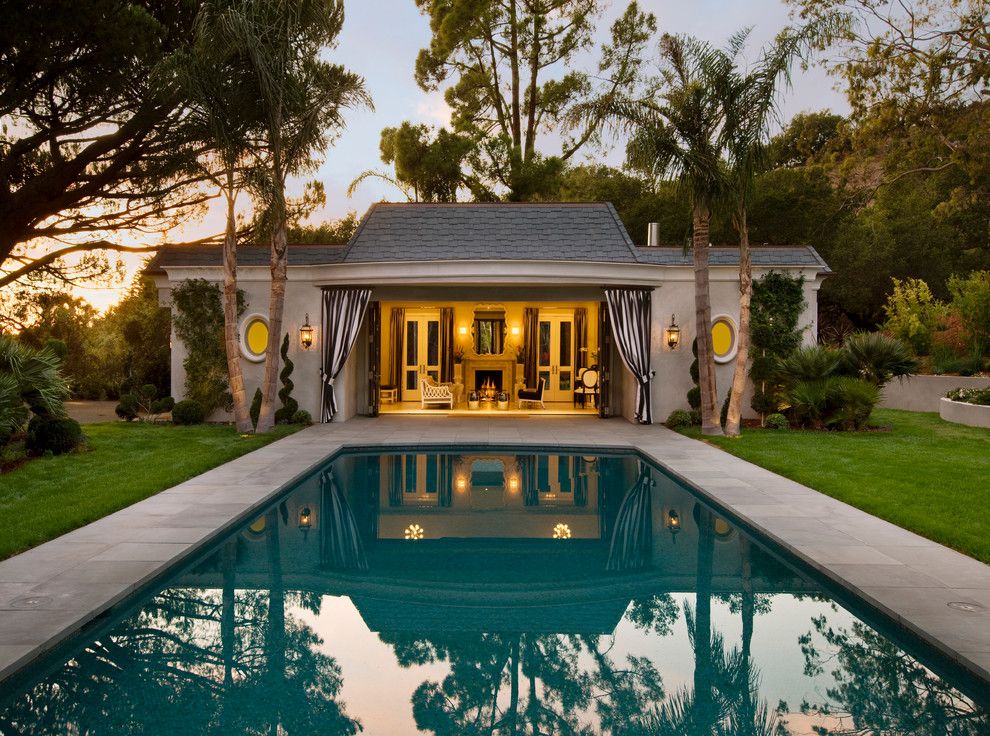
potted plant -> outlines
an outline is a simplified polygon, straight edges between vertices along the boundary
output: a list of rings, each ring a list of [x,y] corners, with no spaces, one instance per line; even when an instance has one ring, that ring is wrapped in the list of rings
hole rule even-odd
[[[524,346],[521,344],[517,344],[514,348],[516,355],[516,361],[519,365],[524,363]]]
[[[469,395],[468,408],[473,410],[474,409],[478,409],[480,406],[479,396],[477,390],[472,390]]]
[[[509,397],[507,392],[502,391],[497,394],[497,408],[500,410],[504,410],[508,409],[509,403]]]
[[[457,346],[454,351],[453,354],[454,363],[458,365],[462,363],[465,353],[463,346]]]

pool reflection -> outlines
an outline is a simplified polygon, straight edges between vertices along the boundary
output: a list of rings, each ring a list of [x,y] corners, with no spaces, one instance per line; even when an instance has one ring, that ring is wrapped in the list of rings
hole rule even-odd
[[[980,683],[947,681],[829,598],[822,589],[705,505],[667,476],[631,456],[430,454],[344,456],[223,542],[212,555],[167,581],[161,589],[0,702],[0,734],[255,734],[431,733],[436,734],[814,734],[899,734],[977,736],[990,730]]]

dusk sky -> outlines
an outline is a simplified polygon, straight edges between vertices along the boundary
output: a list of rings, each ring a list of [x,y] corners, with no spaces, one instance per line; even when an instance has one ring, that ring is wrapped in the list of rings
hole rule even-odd
[[[351,199],[345,195],[351,181],[365,169],[383,169],[378,148],[380,130],[407,120],[441,126],[449,121],[449,113],[441,93],[425,93],[414,83],[413,68],[417,52],[430,42],[428,19],[419,12],[413,0],[347,1],[346,19],[338,47],[331,53],[331,58],[364,76],[376,109],[349,112],[347,129],[326,154],[325,161],[315,174],[292,183],[290,194],[299,193],[305,180],[316,178],[325,184],[328,205],[310,219],[314,222],[339,217],[354,209],[361,216],[371,203],[383,199],[402,200],[401,193],[380,180],[366,180]],[[747,56],[754,59],[761,47],[789,22],[789,9],[779,0],[641,0],[640,5],[657,15],[659,31],[691,34],[721,46],[730,34],[747,25],[754,26]],[[848,109],[842,94],[833,89],[835,81],[818,67],[808,71],[794,70],[794,86],[783,101],[782,110],[785,120],[800,111],[828,109],[844,112]],[[219,207],[214,207],[204,220],[192,222],[175,234],[177,241],[223,231],[223,216]],[[610,1],[599,25],[597,42],[607,39],[612,21],[627,7],[625,0]],[[81,289],[77,292],[102,309],[118,299],[118,289]],[[589,149],[578,154],[579,160],[602,159],[614,165],[621,165],[621,146],[608,151]],[[549,155],[560,150],[555,138],[544,135],[540,148]],[[140,265],[142,258],[129,258],[128,281]],[[593,68],[598,52],[594,49],[583,68]],[[249,208],[247,196],[242,197],[242,209]]]

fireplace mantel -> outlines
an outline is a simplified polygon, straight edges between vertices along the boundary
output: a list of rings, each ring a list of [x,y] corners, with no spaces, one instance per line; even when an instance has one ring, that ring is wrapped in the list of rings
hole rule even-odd
[[[476,388],[475,371],[492,371],[499,370],[502,374],[502,390],[507,392],[510,396],[514,395],[516,380],[516,360],[514,356],[470,355],[465,355],[462,361],[463,367],[463,378],[466,395]]]

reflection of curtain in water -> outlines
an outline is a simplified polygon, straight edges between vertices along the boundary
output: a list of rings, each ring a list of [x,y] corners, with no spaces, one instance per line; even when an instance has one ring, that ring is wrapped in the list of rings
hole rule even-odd
[[[519,456],[518,460],[522,487],[524,506],[538,506],[538,492],[536,478],[536,470],[537,460],[536,456]]]
[[[398,455],[391,455],[389,462],[390,467],[389,478],[389,507],[398,507],[402,505],[402,456]]]
[[[320,561],[322,568],[350,570],[368,570],[368,565],[358,526],[347,502],[334,479],[332,469],[323,472],[320,478],[321,488],[321,508],[323,515],[321,527]]]
[[[454,479],[454,456],[450,455],[438,455],[438,478],[439,492],[438,505],[441,507],[450,507],[452,503]]]
[[[611,539],[609,554],[606,570],[632,570],[647,566],[651,560],[653,536],[652,532],[651,489],[654,484],[649,468],[640,461],[638,481],[626,494],[618,511]]]
[[[592,470],[593,464],[588,462],[582,457],[575,457],[574,460],[576,471],[574,503],[576,507],[584,507],[587,505],[589,476]]]

